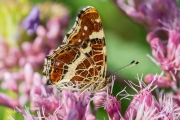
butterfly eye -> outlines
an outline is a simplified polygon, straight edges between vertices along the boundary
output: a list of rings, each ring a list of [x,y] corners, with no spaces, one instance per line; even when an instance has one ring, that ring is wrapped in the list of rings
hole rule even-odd
[[[52,85],[53,84],[51,80],[47,80],[46,86],[47,85]]]
[[[107,76],[106,84],[112,83],[112,77],[110,75],[108,78]]]

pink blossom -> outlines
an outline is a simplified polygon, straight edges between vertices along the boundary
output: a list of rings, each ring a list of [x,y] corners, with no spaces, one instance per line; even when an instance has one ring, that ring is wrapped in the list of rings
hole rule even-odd
[[[154,78],[156,78],[156,79],[153,83],[153,85],[158,85],[160,87],[167,87],[171,86],[171,80],[167,77],[162,76],[158,75],[149,74],[144,77],[146,78],[144,78],[147,83],[151,83]]]
[[[2,93],[0,93],[0,104],[7,107],[14,109],[14,107],[20,106],[19,105],[19,103],[15,100],[11,98],[7,95]]]
[[[48,23],[48,25],[40,25],[42,22],[38,15],[42,14],[42,11],[38,11],[40,7],[34,7],[28,16],[24,20],[21,24],[19,33],[18,40],[18,44],[13,46],[9,45],[6,41],[1,35],[0,38],[0,49],[2,53],[0,56],[0,71],[1,89],[8,90],[14,94],[15,94],[15,98],[7,97],[1,97],[3,98],[0,104],[12,108],[16,106],[10,105],[9,105],[4,101],[11,101],[12,104],[16,104],[17,107],[26,105],[29,102],[31,102],[31,94],[43,94],[47,93],[48,94],[52,93],[52,89],[48,88],[45,86],[40,74],[34,71],[41,71],[44,61],[45,56],[53,49],[54,49],[61,43],[62,39],[62,32],[65,27],[67,27],[68,19],[66,19],[66,24],[63,20],[68,16],[68,12],[64,11],[63,15],[59,16],[55,16],[48,18],[43,22]],[[21,27],[24,27],[29,36],[22,34],[26,31],[22,31]],[[1,92],[1,96],[7,96],[5,92]],[[56,25],[57,29],[53,32],[52,32],[55,27]],[[21,37],[23,37],[23,40],[19,40]],[[35,36],[30,36],[33,34]],[[31,39],[31,41],[27,40]]]
[[[162,26],[162,24],[158,21],[163,21],[167,22],[169,19],[174,18],[174,17],[177,13],[178,9],[178,7],[175,0],[166,0],[162,2],[161,0],[147,0],[149,1],[143,0],[138,0],[140,1],[132,0],[113,0],[119,8],[121,10],[127,14],[130,17],[134,20],[144,25],[150,30],[155,29],[160,26]]]
[[[159,108],[159,106],[156,100],[152,94],[152,90],[156,88],[156,87],[151,90],[152,83],[156,80],[154,77],[154,79],[147,87],[142,80],[140,79],[142,78],[137,78],[139,82],[139,86],[141,90],[139,91],[137,90],[133,87],[133,83],[129,81],[130,82],[127,82],[129,86],[137,92],[137,94],[135,95],[133,95],[133,99],[127,109],[125,113],[124,118],[128,120],[135,119],[133,118],[138,117],[143,118],[145,114],[146,114],[145,109],[147,109],[153,107],[153,109],[152,110],[153,114],[155,114],[156,113]],[[147,112],[152,112],[150,111],[149,110],[151,109],[147,110]],[[153,111],[155,108],[157,110],[155,111]],[[138,111],[142,110],[141,111],[141,112]],[[139,109],[140,108],[142,109]],[[148,114],[150,113],[147,113]],[[139,115],[140,114],[142,115]],[[138,115],[140,116],[137,116]]]
[[[110,120],[119,120],[121,117],[120,113],[121,107],[120,102],[113,96],[109,95],[105,98],[107,99],[104,101],[104,108],[107,112]]]

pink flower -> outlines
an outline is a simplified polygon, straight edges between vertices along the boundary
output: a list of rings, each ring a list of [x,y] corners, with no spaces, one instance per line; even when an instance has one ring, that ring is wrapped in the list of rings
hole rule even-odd
[[[62,39],[62,32],[65,27],[67,27],[68,19],[68,12],[62,8],[60,9],[65,11],[63,13],[60,17],[58,16],[54,16],[51,18],[46,17],[46,21],[40,21],[39,16],[45,11],[39,11],[39,8],[34,7],[30,13],[25,19],[20,27],[25,27],[25,28],[29,34],[29,36],[23,34],[25,31],[19,28],[21,31],[19,33],[17,47],[13,47],[6,42],[7,40],[0,36],[0,49],[2,53],[0,56],[0,71],[1,89],[9,90],[15,94],[15,98],[7,97],[3,96],[7,96],[6,93],[2,92],[1,93],[3,97],[2,102],[0,102],[0,105],[3,105],[12,108],[13,105],[9,105],[5,103],[7,98],[7,101],[12,101],[12,104],[16,103],[18,107],[26,105],[29,101],[31,104],[31,94],[43,94],[47,92],[48,94],[52,93],[52,89],[47,88],[44,84],[40,74],[34,71],[41,71],[44,61],[45,56],[53,49],[54,49],[61,43]],[[40,23],[47,23],[47,25],[40,25]],[[36,33],[33,37],[31,33]],[[30,39],[32,41],[26,41]]]
[[[175,30],[168,30],[169,34],[167,44],[163,43],[163,40],[162,40],[156,36],[157,37],[149,37],[153,34],[150,33],[148,37],[148,41],[152,49],[152,53],[154,58],[150,57],[157,65],[161,67],[161,68],[166,74],[166,76],[159,76],[157,81],[154,83],[162,87],[168,87],[170,86],[172,81],[176,81],[176,82],[180,81],[179,75],[180,65],[180,59],[179,55],[180,51],[180,47],[179,45],[180,41],[179,32]],[[148,74],[145,79],[148,83],[152,81],[152,77],[150,77],[154,75]]]
[[[169,120],[167,119],[171,120],[180,119],[180,110],[179,106],[175,103],[173,99],[173,95],[172,93],[164,94],[164,96],[161,92],[158,97],[159,97],[160,112],[156,115],[156,118],[160,118],[164,120]]]
[[[0,93],[0,104],[7,107],[14,109],[14,107],[20,106],[19,105],[19,103],[15,100],[9,97],[8,95]]]
[[[152,81],[147,87],[144,83],[140,78],[138,78],[139,84],[139,86],[141,90],[139,92],[133,87],[133,83],[131,82],[127,82],[129,86],[137,92],[137,94],[135,95],[133,95],[133,99],[127,109],[124,116],[124,119],[129,120],[134,119],[135,117],[139,119],[146,118],[143,116],[148,116],[146,115],[151,114],[151,117],[157,113],[159,109],[159,106],[156,100],[152,94],[152,90],[156,88],[156,87],[152,89],[151,90],[152,83],[155,81]]]
[[[158,93],[157,100],[152,94],[152,92],[157,86],[151,89],[153,82],[157,81],[155,77],[150,84],[146,86],[142,79],[143,78],[138,78],[140,91],[136,90],[134,86],[138,86],[128,80],[127,84],[138,93],[135,95],[130,95],[123,89],[118,95],[124,92],[127,94],[121,99],[125,99],[129,96],[134,96],[124,115],[124,118],[121,114],[121,108],[120,101],[116,99],[113,95],[109,95],[105,92],[101,92],[97,93],[91,98],[90,93],[84,92],[83,94],[79,92],[73,92],[70,90],[62,90],[61,94],[57,93],[57,90],[53,91],[48,88],[46,88],[45,84],[42,84],[40,76],[37,74],[34,80],[33,85],[31,92],[31,110],[37,111],[37,115],[32,115],[27,109],[25,110],[17,108],[18,111],[23,115],[25,119],[29,119],[42,118],[49,120],[63,120],[61,119],[68,120],[72,119],[79,120],[83,120],[87,119],[94,120],[96,119],[95,114],[98,108],[103,107],[106,111],[108,115],[110,120],[134,120],[132,119],[141,120],[145,119],[150,120],[164,120],[168,119],[172,120],[180,118],[180,113],[179,115],[180,110],[175,98],[172,93]],[[94,112],[91,112],[92,108],[91,109],[90,103],[92,99],[95,106]]]
[[[171,80],[167,77],[166,77],[159,75],[158,75],[149,74],[144,77],[146,78],[144,78],[147,83],[151,83],[154,78],[156,78],[156,79],[153,83],[153,85],[156,85],[160,87],[167,87],[171,86]]]
[[[120,113],[121,107],[120,103],[114,96],[110,95],[108,95],[105,100],[104,103],[104,108],[107,112],[109,117],[109,120],[119,120],[121,117]]]
[[[149,1],[143,0],[137,0],[139,1],[133,0],[113,0],[118,7],[130,17],[140,23],[144,25],[150,30],[155,29],[158,27],[162,26],[162,24],[158,21],[163,21],[167,22],[169,19],[174,18],[178,11],[178,7],[175,0],[164,0],[162,4],[162,1],[160,0],[147,0]]]
[[[180,40],[180,31],[179,27],[180,27],[179,21],[180,19],[178,6],[175,0],[165,0],[162,4],[161,0],[151,0],[147,1],[143,0],[138,1],[132,0],[124,1],[126,0],[113,0],[120,9],[133,19],[142,24],[150,31],[147,35],[147,40],[150,45],[152,52],[153,57],[152,57],[148,55],[148,56],[156,65],[160,66],[163,72],[162,73],[166,72],[166,76],[160,75],[158,76],[156,81],[152,84],[162,87],[170,87],[173,80],[177,82],[180,81],[179,75],[180,65],[180,53],[180,44],[179,46]],[[149,83],[151,83],[155,75],[150,74],[145,77],[145,81]]]
[[[59,120],[63,119],[66,120],[74,119],[75,120],[81,120],[88,119],[95,120],[95,116],[91,113],[90,102],[90,97],[88,93],[85,93],[81,94],[77,92],[73,93],[72,91],[68,90],[63,90],[61,96],[61,98],[59,94],[55,93],[54,94],[49,92],[48,94],[47,90],[43,91],[46,93],[44,94],[42,93],[43,89],[41,89],[41,94],[31,93],[31,109],[38,111],[39,111],[38,117],[39,116],[40,116],[44,118],[49,119],[52,117],[56,117]],[[17,110],[23,114],[25,118],[30,118],[27,113],[23,112],[24,110],[19,109]],[[29,115],[32,117],[33,117],[33,115]]]

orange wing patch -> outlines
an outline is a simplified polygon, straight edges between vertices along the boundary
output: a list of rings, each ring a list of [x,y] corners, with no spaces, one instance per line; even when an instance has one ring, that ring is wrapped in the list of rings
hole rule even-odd
[[[105,38],[100,17],[98,13],[94,7],[88,6],[80,11],[76,19],[76,21],[72,29],[68,32],[63,41],[63,44],[59,47],[51,54],[46,57],[44,66],[44,70],[43,72],[46,77],[47,85],[54,85],[60,90],[65,88],[73,90],[92,90],[93,92],[98,91],[102,89],[106,86],[107,78],[106,80],[107,60],[106,51]]]

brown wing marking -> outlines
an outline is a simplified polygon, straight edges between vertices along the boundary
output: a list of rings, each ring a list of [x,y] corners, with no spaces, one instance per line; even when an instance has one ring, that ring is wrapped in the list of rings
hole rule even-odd
[[[46,58],[44,67],[45,67],[44,71],[43,72],[52,83],[54,83],[58,82],[58,81],[63,79],[64,75],[68,72],[69,68],[68,65],[73,63],[73,61],[75,61],[80,56],[80,52],[77,50],[79,49],[77,49],[72,46],[64,46],[57,50],[53,53]]]
[[[106,53],[105,55],[103,47],[105,47],[105,39],[97,39],[97,38],[90,41],[89,41],[87,48],[91,46],[90,51],[89,53],[84,53],[83,51],[84,49],[82,48],[80,49],[81,53],[85,54],[86,55],[86,59],[81,63],[78,66],[77,64],[76,72],[75,76],[70,80],[73,81],[78,81],[80,83],[88,82],[92,80],[96,80],[96,78],[101,78],[99,77],[105,78],[106,72]],[[91,44],[90,46],[89,44],[90,42]]]
[[[102,77],[104,78],[106,74],[105,75],[106,69],[106,61],[105,63],[106,55],[106,49],[104,49],[105,45],[105,41],[104,34],[100,17],[96,10],[93,8],[88,8],[83,14],[83,10],[82,12],[80,12],[79,18],[81,19],[77,19],[77,28],[75,27],[72,33],[68,38],[72,39],[71,41],[67,40],[67,43],[73,44],[78,47],[79,45],[81,53],[85,54],[87,58],[80,64],[77,66],[76,71],[77,71],[75,75],[71,80],[72,81],[89,81],[93,79]],[[81,70],[82,64],[86,64],[84,65],[89,67],[84,68],[84,70]],[[78,35],[75,34],[78,29],[78,26],[81,26],[79,30]],[[91,38],[94,37],[94,39],[90,39],[90,34],[91,36]],[[88,64],[91,64],[91,66],[88,66]]]
[[[106,48],[105,43],[105,39],[104,37],[101,39],[96,38],[91,40],[92,44],[92,57],[94,61],[94,63],[96,67],[100,74],[100,77],[105,78],[106,74],[107,65],[106,60],[107,59],[106,56]]]
[[[63,42],[67,44],[69,44],[81,46],[83,44],[84,40],[89,39],[89,35],[90,35],[94,32],[98,32],[101,28],[102,30],[102,25],[99,14],[98,13],[95,8],[91,7],[87,8],[85,10],[81,10],[79,13],[75,23],[74,26],[71,31],[70,30],[64,39]]]

